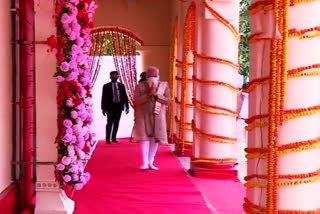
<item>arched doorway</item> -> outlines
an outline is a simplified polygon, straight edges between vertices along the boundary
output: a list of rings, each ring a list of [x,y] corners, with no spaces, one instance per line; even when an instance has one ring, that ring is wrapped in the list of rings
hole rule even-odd
[[[94,120],[93,125],[97,139],[104,139],[105,131],[105,123],[106,119],[101,115],[100,107],[101,91],[103,84],[110,81],[109,76],[109,72],[116,69],[120,75],[120,81],[125,85],[128,95],[131,108],[132,106],[132,97],[133,91],[137,82],[137,77],[142,71],[142,55],[137,51],[137,47],[143,44],[143,42],[141,38],[131,31],[125,28],[112,26],[101,26],[103,27],[98,27],[92,30],[91,37],[93,44],[90,54],[90,58],[91,62],[90,66],[92,74],[91,76],[93,85],[92,93],[93,95],[93,116]],[[127,115],[123,115],[119,130],[118,136],[121,138],[130,136],[134,124],[133,121],[133,110],[131,109]]]

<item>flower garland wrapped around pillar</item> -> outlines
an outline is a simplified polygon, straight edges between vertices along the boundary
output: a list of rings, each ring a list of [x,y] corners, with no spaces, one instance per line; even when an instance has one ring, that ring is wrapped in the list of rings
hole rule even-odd
[[[178,46],[178,17],[176,17],[174,24],[172,35],[171,56],[170,65],[171,63],[170,78],[171,98],[169,116],[168,131],[169,129],[169,142],[171,143],[175,143],[177,137],[175,132],[177,124],[176,125],[175,116],[176,103],[174,98],[176,94],[176,87],[177,83],[176,79],[177,71],[176,62],[177,58]]]
[[[194,108],[192,101],[193,95],[193,79],[192,81],[194,58],[193,53],[195,46],[195,29],[196,7],[195,3],[191,3],[187,11],[184,24],[183,35],[183,53],[181,65],[181,78],[177,77],[176,80],[181,81],[180,96],[180,116],[178,120],[179,122],[179,137],[178,142],[176,145],[176,154],[179,156],[192,156],[193,132],[191,124],[193,118],[193,114]]]
[[[57,71],[55,75],[58,85],[57,103],[58,105],[58,134],[56,138],[56,142],[58,150],[58,163],[56,166],[56,176],[61,185],[67,184],[73,186],[76,190],[80,190],[87,183],[90,178],[90,174],[84,171],[84,167],[85,163],[90,157],[92,147],[93,135],[90,130],[90,126],[92,122],[91,86],[88,61],[88,55],[91,45],[90,34],[90,30],[93,26],[93,15],[96,8],[95,0],[62,0],[57,2],[56,9],[57,43]]]
[[[253,34],[250,40],[253,57],[251,62],[252,72],[252,81],[247,90],[254,99],[251,104],[253,107],[248,120],[249,142],[247,150],[248,156],[248,175],[246,179],[247,195],[244,206],[246,213],[277,213],[281,214],[296,213],[319,213],[320,201],[315,195],[319,193],[320,182],[319,145],[319,100],[315,88],[318,88],[320,80],[319,76],[320,58],[317,54],[319,47],[319,15],[320,2],[313,0],[302,1],[298,0],[277,0],[272,2],[262,1],[254,1],[250,9],[253,26]],[[263,92],[269,90],[269,96],[264,96]],[[264,108],[269,102],[269,108]]]
[[[234,167],[237,163],[235,151],[237,139],[236,133],[237,107],[237,95],[240,89],[235,86],[236,81],[236,77],[240,67],[238,63],[238,45],[240,40],[240,36],[238,32],[239,26],[239,1],[201,1],[202,5],[199,5],[201,16],[198,16],[197,24],[198,28],[197,41],[201,41],[197,46],[194,53],[195,59],[195,70],[193,78],[194,88],[194,119],[192,125],[194,136],[193,154],[190,172],[197,174],[202,172],[213,177],[237,179],[237,169]]]

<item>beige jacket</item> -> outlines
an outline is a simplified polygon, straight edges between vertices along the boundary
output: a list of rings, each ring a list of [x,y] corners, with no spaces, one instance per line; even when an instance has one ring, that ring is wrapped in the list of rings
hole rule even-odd
[[[135,123],[133,133],[133,140],[136,141],[153,140],[160,143],[168,143],[167,134],[167,126],[166,115],[167,109],[170,99],[170,90],[168,84],[168,82],[160,81],[158,86],[157,93],[157,99],[149,96],[150,92],[150,88],[146,81],[139,83],[136,87],[134,94],[134,109]],[[156,102],[160,105],[160,110],[158,115],[154,113]]]

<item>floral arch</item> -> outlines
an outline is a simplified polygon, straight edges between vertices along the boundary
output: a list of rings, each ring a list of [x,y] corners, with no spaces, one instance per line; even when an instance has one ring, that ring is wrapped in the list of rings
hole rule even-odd
[[[110,53],[113,57],[115,66],[117,70],[120,74],[120,81],[124,83],[128,93],[130,105],[133,106],[133,91],[137,82],[136,61],[137,49],[136,49],[138,45],[142,45],[143,43],[142,39],[131,31],[125,28],[112,26],[104,26],[95,28],[91,32],[91,40],[93,44],[90,53],[90,64],[91,80],[94,85],[100,70],[102,57]]]

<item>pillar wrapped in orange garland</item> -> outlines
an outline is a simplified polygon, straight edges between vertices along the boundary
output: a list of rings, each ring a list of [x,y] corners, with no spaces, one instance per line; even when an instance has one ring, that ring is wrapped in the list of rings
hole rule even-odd
[[[180,0],[177,4],[177,17],[176,34],[177,38],[176,43],[176,58],[174,59],[175,67],[175,76],[173,76],[173,80],[176,84],[174,89],[175,93],[173,99],[174,104],[175,108],[172,109],[173,113],[173,117],[174,123],[173,121],[172,128],[171,141],[177,145],[179,142],[180,120],[181,98],[181,91],[182,63],[182,56],[183,32],[183,23],[184,17],[183,19],[184,14],[183,10],[184,6],[184,2]]]
[[[180,97],[179,101],[180,105],[179,130],[179,137],[178,142],[176,145],[176,154],[179,156],[191,156],[192,152],[193,132],[191,126],[191,122],[193,118],[193,106],[192,102],[193,94],[193,83],[192,79],[193,73],[193,66],[194,56],[193,56],[195,36],[195,3],[191,3],[187,11],[184,22],[183,37],[183,47],[182,54],[183,52],[182,61],[180,64],[181,68],[181,78],[177,77],[177,80],[181,82]]]
[[[319,116],[320,110],[319,88],[320,82],[320,57],[319,53],[320,45],[320,13],[320,2],[315,0],[277,0],[273,1],[254,1],[250,9],[253,34],[251,38],[251,50],[252,54],[251,65],[252,70],[251,81],[248,91],[250,95],[250,117],[248,121],[249,140],[248,155],[248,175],[246,179],[247,195],[244,206],[247,213],[320,213],[320,202],[319,198],[320,182],[320,120]]]
[[[234,167],[237,162],[235,151],[236,149],[236,141],[237,95],[240,89],[235,86],[236,80],[236,76],[239,70],[238,59],[238,45],[240,40],[238,31],[239,23],[239,1],[233,1],[225,0],[223,1],[202,1],[199,10],[199,14],[197,45],[195,56],[194,97],[194,120],[192,125],[194,132],[194,152],[191,164],[191,172],[199,173],[202,172],[211,172],[211,176],[237,177],[237,171]]]
[[[170,78],[171,98],[169,114],[169,121],[168,125],[169,135],[169,143],[176,143],[176,138],[177,136],[175,130],[176,132],[176,126],[177,126],[175,118],[176,102],[175,100],[177,83],[176,79],[177,71],[176,63],[178,48],[178,16],[177,16],[174,23],[172,35],[171,54],[171,63]]]

